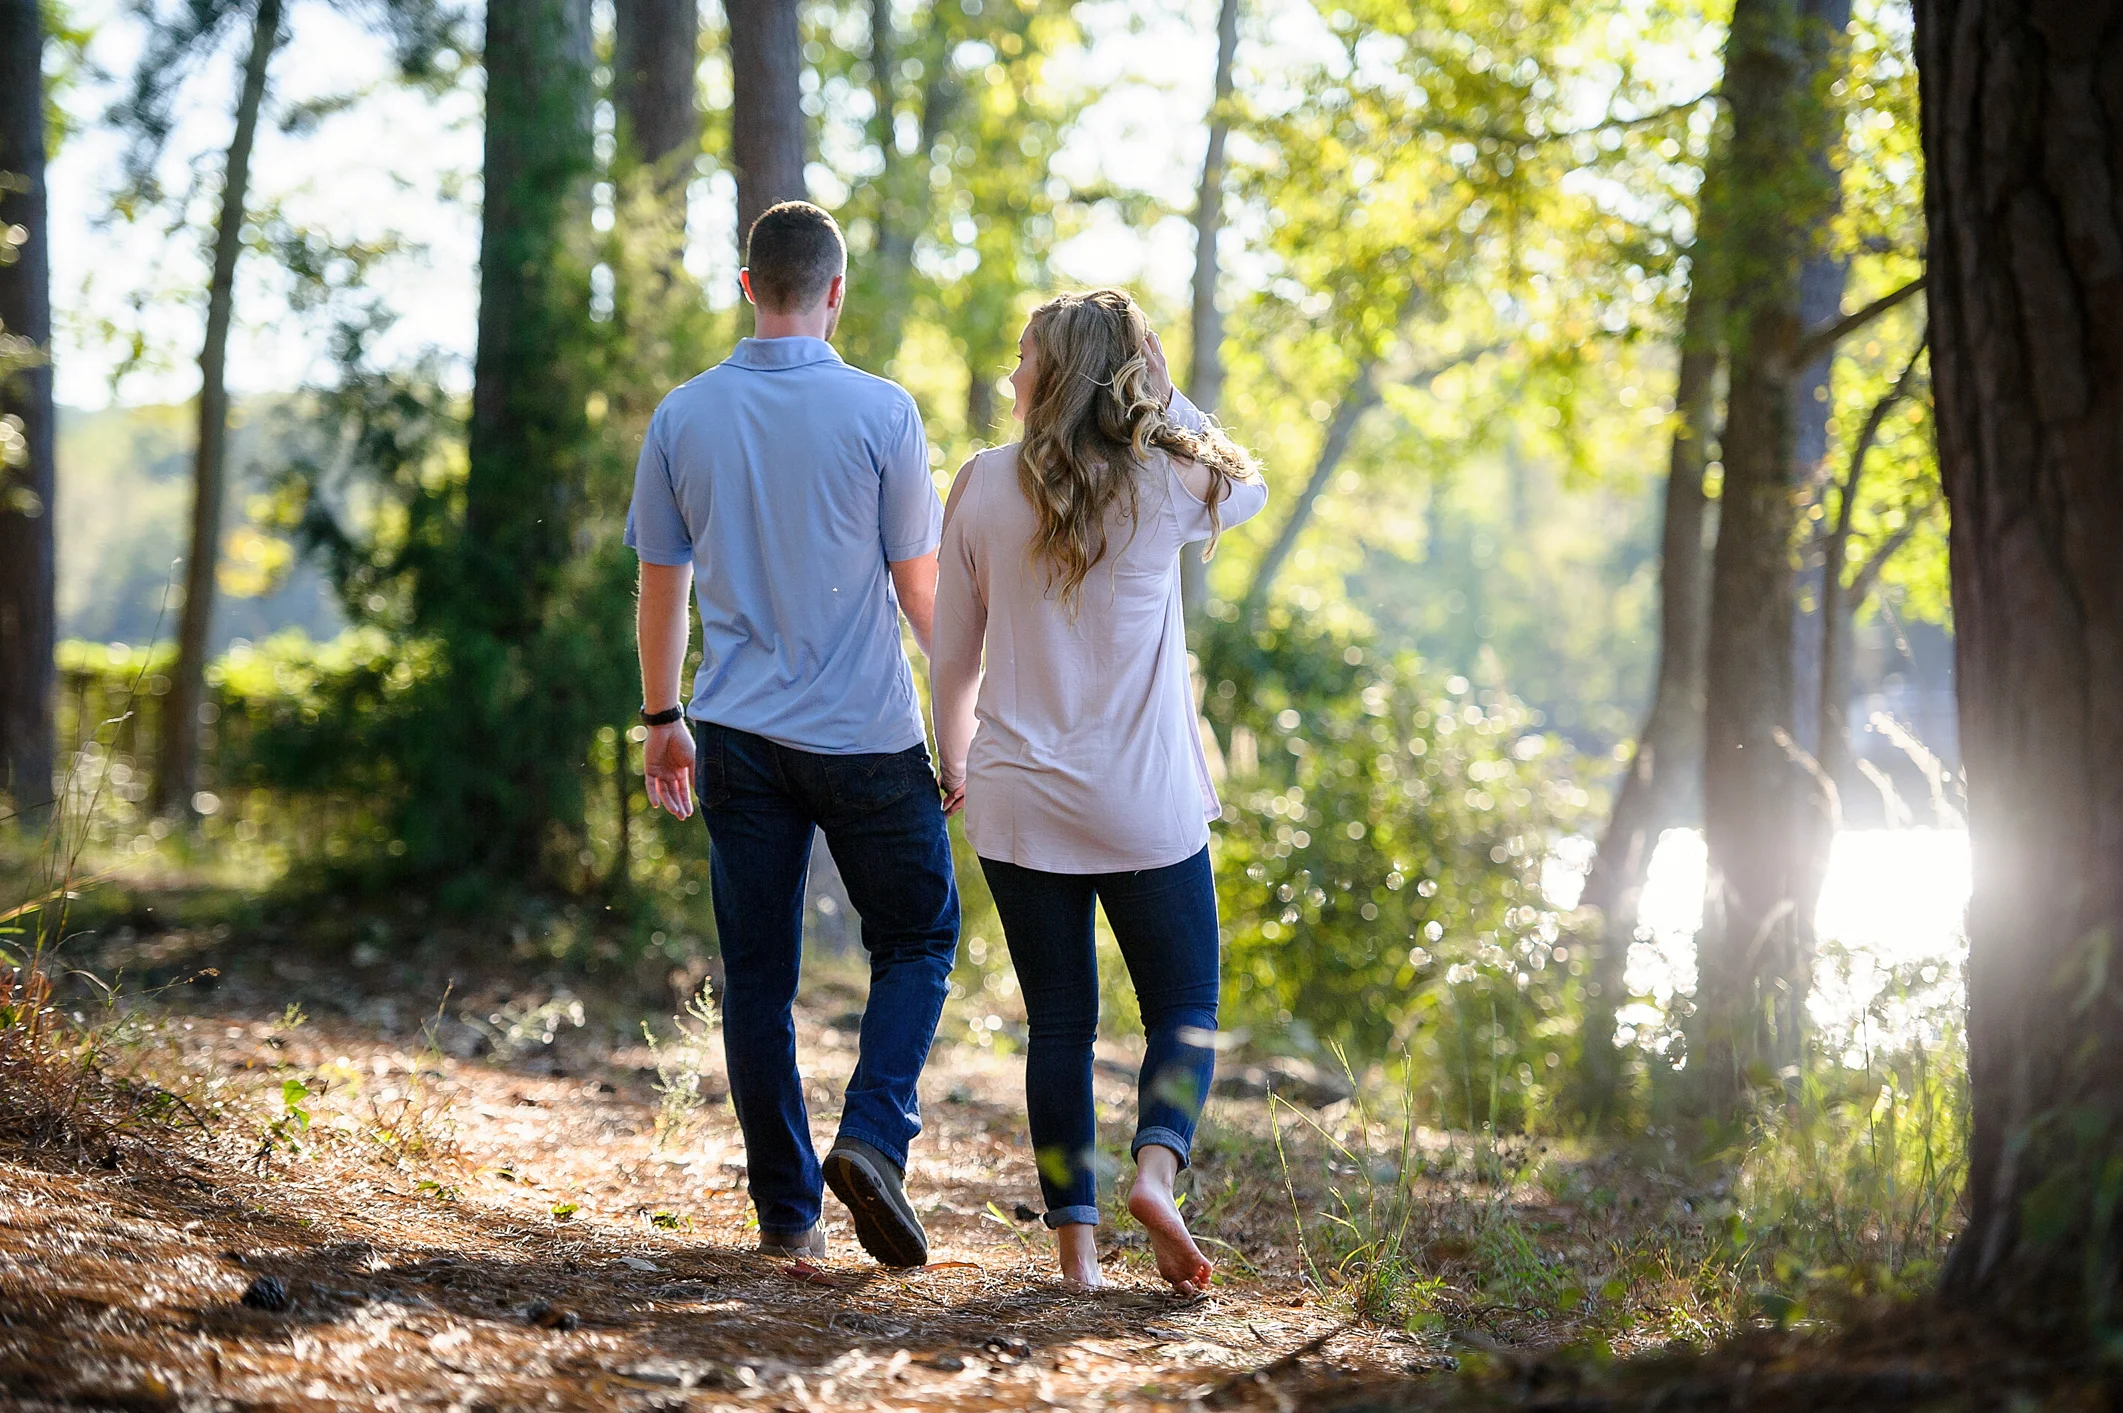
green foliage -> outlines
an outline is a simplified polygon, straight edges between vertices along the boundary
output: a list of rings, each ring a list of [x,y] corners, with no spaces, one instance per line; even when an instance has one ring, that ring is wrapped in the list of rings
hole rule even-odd
[[[1960,1222],[1959,1197],[1967,1174],[1969,1121],[1962,968],[1955,960],[1915,960],[1885,969],[1853,1030],[1825,1037],[1814,1061],[1793,1085],[1772,1084],[1762,1089],[1748,1137],[1737,1154],[1730,1201],[1708,1215],[1723,1226],[1730,1248],[1751,1273],[1755,1304],[1782,1322],[1804,1316],[1811,1304],[1858,1294],[1918,1295],[1931,1289]],[[1847,973],[1859,960],[1837,955]]]
[[[1226,988],[1234,1019],[1336,1039],[1367,1058],[1412,1047],[1438,1096],[1442,1116],[1471,1126],[1518,1127],[1560,1072],[1574,999],[1566,949],[1540,886],[1550,843],[1585,804],[1534,715],[1502,693],[1475,693],[1462,678],[1428,689],[1412,656],[1386,657],[1347,637],[1280,620],[1244,642],[1228,629],[1208,658],[1208,712],[1228,746],[1220,882],[1228,923]]]
[[[995,434],[996,390],[1028,307],[1050,291],[1052,251],[1083,221],[1088,204],[1114,193],[1076,188],[1052,166],[1089,94],[1069,82],[1062,61],[1077,55],[1082,39],[1071,5],[1054,0],[977,5],[925,0],[887,38],[891,71],[879,76],[870,4],[836,6],[815,50],[825,111],[821,151],[846,196],[836,204],[850,240],[853,289],[840,338],[852,362],[908,381],[949,463]]]
[[[720,1018],[708,989],[704,986],[687,1001],[683,1016],[673,1016],[674,1038],[661,1042],[646,1021],[641,1027],[658,1077],[653,1086],[661,1101],[655,1124],[655,1147],[660,1150],[668,1144],[684,1140],[710,1102],[700,1087],[718,1046]],[[667,1225],[661,1218],[670,1214],[658,1214],[658,1225]]]
[[[1334,51],[1245,99],[1235,142],[1235,195],[1263,270],[1236,309],[1226,347],[1230,394],[1221,416],[1262,458],[1278,497],[1270,514],[1232,534],[1210,573],[1217,594],[1234,601],[1258,595],[1259,550],[1302,510],[1317,521],[1272,587],[1298,611],[1367,621],[1386,644],[1414,646],[1436,668],[1509,683],[1581,747],[1604,753],[1626,734],[1651,671],[1648,430],[1664,427],[1663,358],[1641,345],[1672,322],[1684,280],[1691,200],[1711,128],[1700,18],[1606,5],[1321,4]],[[1336,475],[1308,486],[1331,423],[1370,387],[1381,407],[1360,420]]]

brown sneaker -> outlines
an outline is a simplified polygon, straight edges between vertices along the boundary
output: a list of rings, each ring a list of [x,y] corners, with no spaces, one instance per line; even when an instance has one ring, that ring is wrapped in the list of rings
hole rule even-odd
[[[827,1253],[827,1243],[822,1227],[815,1225],[803,1233],[789,1236],[776,1236],[763,1233],[757,1248],[758,1253],[763,1255],[804,1259],[823,1259]]]

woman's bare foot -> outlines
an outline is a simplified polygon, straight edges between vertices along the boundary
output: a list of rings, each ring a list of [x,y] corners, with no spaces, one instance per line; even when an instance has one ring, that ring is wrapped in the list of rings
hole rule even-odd
[[[1102,1288],[1104,1284],[1098,1261],[1095,1225],[1071,1222],[1055,1229],[1058,1262],[1062,1284],[1071,1290],[1088,1291]]]
[[[1192,1238],[1174,1200],[1173,1185],[1178,1169],[1178,1155],[1162,1145],[1145,1145],[1138,1154],[1138,1174],[1127,1203],[1131,1213],[1144,1227],[1156,1258],[1159,1274],[1183,1295],[1198,1295],[1207,1289],[1214,1270]]]

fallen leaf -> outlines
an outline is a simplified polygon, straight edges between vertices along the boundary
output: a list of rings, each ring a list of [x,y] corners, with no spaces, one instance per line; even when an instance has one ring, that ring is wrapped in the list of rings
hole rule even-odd
[[[803,1260],[799,1259],[792,1262],[786,1270],[790,1277],[800,1282],[838,1289],[846,1288],[847,1282],[833,1276]]]

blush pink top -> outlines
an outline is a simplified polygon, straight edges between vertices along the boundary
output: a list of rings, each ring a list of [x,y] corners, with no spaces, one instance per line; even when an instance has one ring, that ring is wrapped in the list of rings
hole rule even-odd
[[[961,473],[966,482],[945,522],[933,638],[933,699],[942,777],[965,782],[966,835],[979,856],[1048,872],[1080,874],[1156,869],[1186,860],[1207,845],[1208,823],[1220,814],[1199,733],[1186,660],[1179,561],[1183,547],[1210,535],[1209,507],[1190,492],[1171,459],[1159,452],[1142,468],[1135,523],[1119,505],[1110,513],[1106,554],[1085,579],[1073,619],[1029,552],[1037,516],[1018,483],[1015,444],[976,455]],[[1226,529],[1257,515],[1267,500],[1264,484],[1236,483],[1218,510]],[[1171,416],[1183,425],[1201,425],[1200,414],[1175,393]]]

